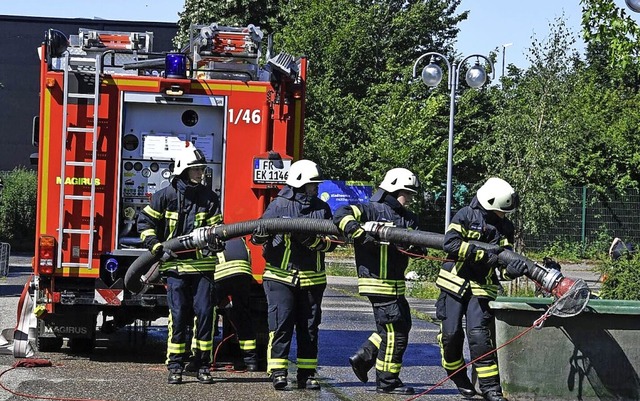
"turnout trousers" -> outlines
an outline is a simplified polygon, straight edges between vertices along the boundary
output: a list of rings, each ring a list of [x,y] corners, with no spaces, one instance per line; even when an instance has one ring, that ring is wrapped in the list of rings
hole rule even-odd
[[[326,284],[301,287],[288,285],[277,281],[267,280],[263,282],[268,304],[268,314],[269,340],[267,353],[268,373],[272,374],[279,372],[287,374],[289,353],[294,329],[296,333],[297,351],[298,380],[305,380],[316,372],[318,357],[318,333],[321,320],[321,304]]]
[[[241,274],[222,279],[215,282],[215,291],[218,298],[218,304],[225,303],[230,297],[231,301],[231,308],[223,308],[226,316],[231,323],[236,333],[245,364],[253,364],[257,363],[256,342],[256,335],[253,324],[250,307],[250,295],[252,276],[247,274]]]
[[[376,367],[376,383],[378,388],[390,390],[403,385],[399,377],[402,365],[403,356],[408,344],[409,334],[412,324],[409,304],[404,296],[396,298],[377,296],[368,296],[373,308],[376,327],[376,331],[368,338],[357,352],[365,361],[367,365]]]
[[[204,273],[178,275],[167,271],[166,277],[169,311],[167,357],[167,368],[172,371],[182,371],[188,361],[189,351],[191,352],[191,361],[196,367],[209,369],[211,362],[211,357],[213,346],[213,327],[214,315],[213,292],[213,278]],[[187,339],[191,337],[191,344],[187,344]]]
[[[471,359],[473,360],[494,350],[494,316],[489,306],[490,299],[473,296],[469,293],[461,298],[452,295],[442,290],[436,304],[436,314],[441,323],[438,339],[441,349],[442,365],[449,375],[465,365],[463,356],[464,334],[462,319],[464,315],[466,318],[466,330]],[[483,394],[492,390],[501,391],[500,381],[496,354],[492,353],[477,361],[473,365],[477,375],[480,389]]]

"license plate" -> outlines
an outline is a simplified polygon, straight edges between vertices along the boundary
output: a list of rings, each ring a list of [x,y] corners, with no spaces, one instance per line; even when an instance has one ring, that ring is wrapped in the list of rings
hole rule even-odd
[[[254,159],[253,172],[253,179],[254,183],[275,183],[284,184],[288,176],[288,172],[291,165],[292,161],[288,159],[281,160],[261,159]]]

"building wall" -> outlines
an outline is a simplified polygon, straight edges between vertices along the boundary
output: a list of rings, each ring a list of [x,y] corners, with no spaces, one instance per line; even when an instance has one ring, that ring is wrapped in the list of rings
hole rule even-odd
[[[0,15],[0,91],[0,171],[8,171],[20,166],[35,169],[35,166],[31,166],[30,155],[38,150],[32,144],[32,119],[38,114],[39,100],[39,63],[37,49],[44,40],[45,32],[50,28],[57,29],[69,36],[78,33],[79,28],[102,30],[132,32],[154,32],[153,51],[168,51],[172,49],[172,40],[177,31],[177,24],[168,23],[82,19],[49,18]]]

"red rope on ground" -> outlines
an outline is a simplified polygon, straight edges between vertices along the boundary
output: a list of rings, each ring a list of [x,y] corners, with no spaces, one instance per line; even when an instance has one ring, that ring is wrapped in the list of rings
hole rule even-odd
[[[31,394],[18,392],[10,389],[0,382],[0,387],[6,391],[16,396],[33,399],[38,399],[62,401],[109,401],[111,400],[94,399],[59,397],[53,397]],[[8,372],[20,367],[48,367],[52,366],[51,361],[44,359],[30,358],[26,358],[15,362],[11,367],[0,373],[0,378]]]
[[[220,348],[226,341],[235,336],[235,333],[232,333],[222,340],[218,345],[214,353],[212,364],[215,367],[217,363],[216,364],[217,357],[218,351],[219,353]],[[228,368],[224,370],[229,370]]]
[[[421,397],[429,393],[438,387],[439,387],[453,376],[459,372],[465,369],[477,361],[482,359],[496,352],[500,349],[508,345],[526,334],[535,328],[539,328],[543,325],[541,324],[551,315],[547,312],[538,319],[533,323],[533,325],[498,347],[480,356],[469,362],[454,372],[450,375],[442,379],[428,389],[412,397],[405,400],[406,401],[411,401]]]
[[[402,253],[415,258],[420,258],[429,260],[433,260],[445,262],[453,262],[454,260],[432,256],[413,253],[400,248],[397,249]]]

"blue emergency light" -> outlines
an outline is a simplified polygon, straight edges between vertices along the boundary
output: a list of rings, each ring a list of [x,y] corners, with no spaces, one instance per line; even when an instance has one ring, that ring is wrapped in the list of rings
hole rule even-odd
[[[185,54],[181,53],[168,53],[165,58],[165,78],[187,78],[186,67],[186,62],[187,58]]]
[[[106,260],[105,264],[105,268],[108,272],[113,273],[118,269],[119,265],[119,263],[117,259],[113,258],[110,258]]]

